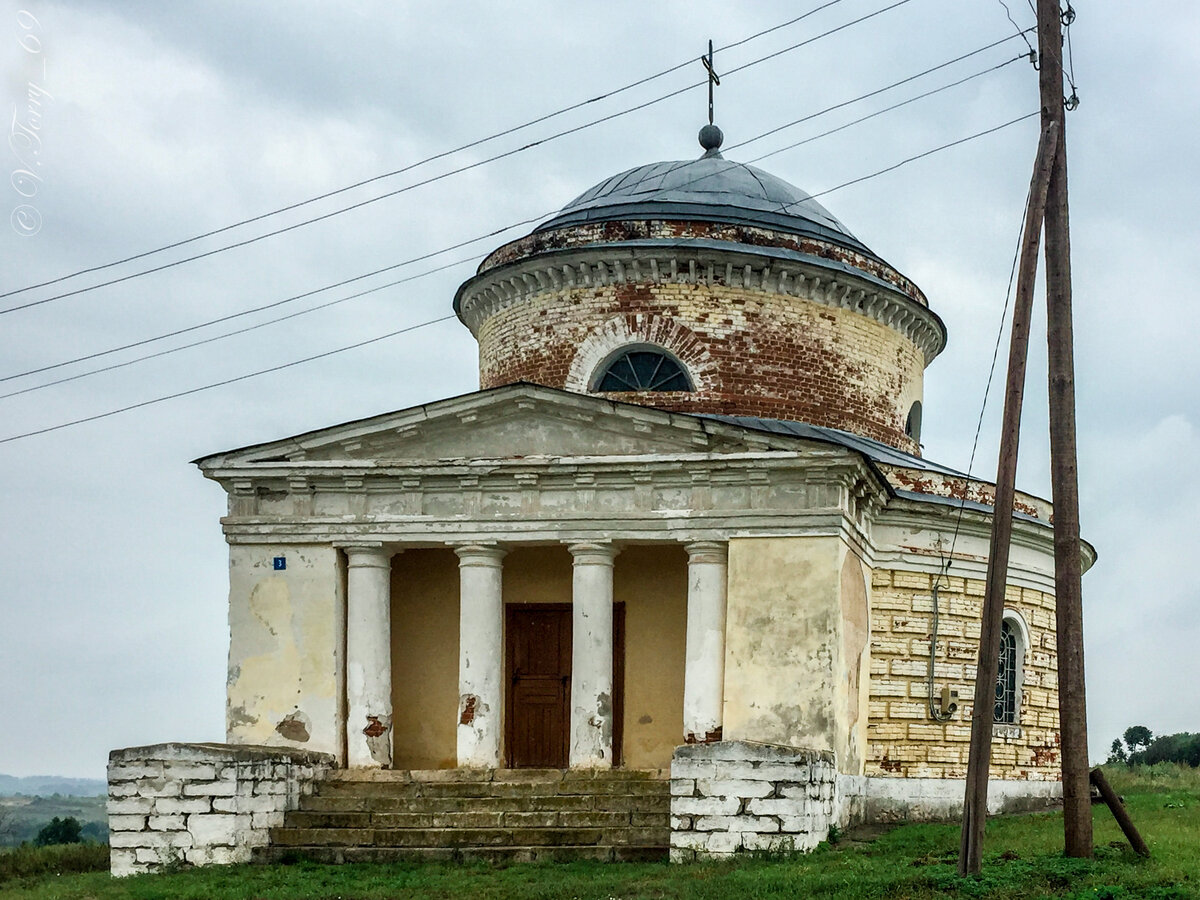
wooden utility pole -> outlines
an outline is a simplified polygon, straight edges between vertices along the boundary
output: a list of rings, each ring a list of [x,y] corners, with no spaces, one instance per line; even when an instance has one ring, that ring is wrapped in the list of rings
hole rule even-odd
[[[994,700],[1012,524],[1021,414],[1038,253],[1052,171],[1058,148],[1058,122],[1043,125],[1027,204],[1013,316],[1000,449],[971,724],[971,735],[959,856],[959,875],[980,873],[983,835],[987,812],[987,793],[991,751]]]
[[[1065,825],[1065,854],[1070,857],[1089,858],[1093,855],[1084,676],[1080,538],[1076,438],[1069,216],[1063,73],[1062,15],[1059,0],[1037,0],[1040,71],[1041,120],[1044,126],[1058,123],[1058,147],[1050,180],[1045,216],[1051,473],[1054,527],[1057,647],[1061,748]]]

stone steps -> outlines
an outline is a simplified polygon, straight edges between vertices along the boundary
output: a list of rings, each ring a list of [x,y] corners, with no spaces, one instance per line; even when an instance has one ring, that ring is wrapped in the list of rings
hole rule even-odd
[[[271,845],[255,854],[260,860],[279,860],[299,857],[328,862],[386,861],[416,859],[458,859],[512,861],[575,859],[625,860],[666,858],[669,844],[669,783],[663,771],[618,770],[595,772],[532,770],[343,771],[334,771],[286,817],[283,825],[271,830]]]

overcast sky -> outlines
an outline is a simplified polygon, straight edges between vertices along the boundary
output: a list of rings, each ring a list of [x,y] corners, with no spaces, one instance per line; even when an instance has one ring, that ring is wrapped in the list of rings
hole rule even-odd
[[[1,112],[12,122],[0,179],[0,292],[144,252],[397,169],[696,58],[709,40],[729,45],[820,3],[571,3],[70,3],[0,0]],[[203,455],[471,391],[477,386],[474,340],[454,319],[300,366],[0,446],[0,772],[102,777],[109,749],[152,742],[222,740],[227,642],[224,492],[188,463]],[[1101,559],[1084,580],[1090,742],[1095,759],[1127,725],[1200,732],[1200,581],[1194,567],[1200,379],[1194,288],[1200,276],[1196,146],[1200,144],[1200,10],[1188,1],[1080,3],[1071,43],[1081,104],[1068,120],[1083,527]],[[62,362],[273,302],[447,247],[553,211],[607,175],[650,161],[694,157],[707,99],[698,88],[633,113],[273,238],[104,288],[0,315],[0,377]],[[1035,118],[819,198],[863,241],[922,287],[949,329],[949,347],[926,372],[925,455],[966,469],[1010,271],[1038,131]],[[358,283],[359,290],[468,258],[456,267],[274,325],[102,374],[0,400],[0,439],[244,375],[447,315],[455,289],[483,254],[530,225]],[[715,106],[727,147],[1014,34],[999,0],[913,0],[872,19],[723,78]],[[813,193],[826,190],[1038,109],[1036,72],[1022,60],[955,88],[761,161],[760,166]],[[165,263],[378,196],[687,87],[704,76],[698,64],[526,130],[296,211],[143,260],[0,300],[1,310]],[[726,153],[744,162],[1014,57],[1025,47],[1017,39],[889,92]],[[1049,496],[1043,317],[1035,323],[1019,486]],[[805,20],[717,55],[717,70],[728,71],[884,7],[893,0],[842,0]],[[165,341],[0,384],[4,394],[312,307],[352,293],[348,287]],[[1000,402],[989,405],[974,471],[994,478]],[[1007,0],[1022,28],[1034,22],[1026,0]]]

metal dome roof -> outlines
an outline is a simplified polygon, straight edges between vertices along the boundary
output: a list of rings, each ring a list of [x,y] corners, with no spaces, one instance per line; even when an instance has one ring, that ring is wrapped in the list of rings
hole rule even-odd
[[[535,229],[542,232],[567,226],[625,219],[669,219],[727,223],[760,227],[825,240],[874,256],[840,221],[806,192],[756,167],[728,160],[712,149],[696,160],[658,162],[633,168],[600,182],[565,206],[558,214]]]

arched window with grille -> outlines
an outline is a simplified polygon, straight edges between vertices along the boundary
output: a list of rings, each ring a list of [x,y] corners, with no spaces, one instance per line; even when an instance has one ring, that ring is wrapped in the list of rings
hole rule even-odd
[[[654,391],[692,391],[694,387],[683,365],[673,357],[658,348],[650,346],[639,346],[623,350],[612,357],[600,368],[593,390],[600,392]]]
[[[1020,699],[1020,680],[1021,664],[1023,655],[1019,632],[1010,618],[1005,618],[1002,622],[998,672],[995,690],[994,724],[1017,725]]]

